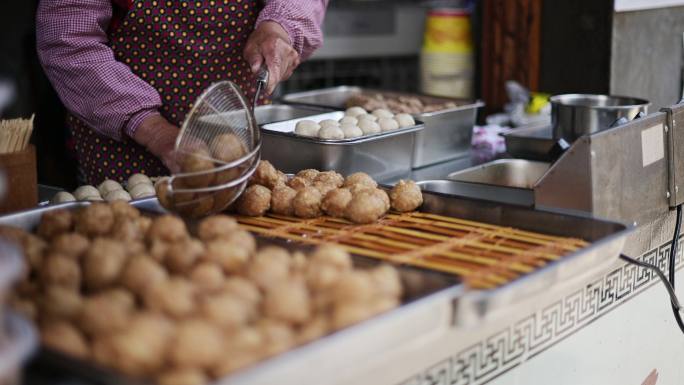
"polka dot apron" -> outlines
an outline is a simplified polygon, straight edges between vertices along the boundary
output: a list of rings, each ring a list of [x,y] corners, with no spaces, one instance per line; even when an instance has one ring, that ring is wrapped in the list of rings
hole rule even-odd
[[[109,34],[109,43],[117,60],[128,65],[135,74],[157,89],[162,99],[161,114],[173,124],[180,125],[196,99],[211,83],[222,80],[231,80],[239,85],[250,101],[255,92],[255,80],[242,54],[247,39],[252,31],[258,15],[258,0],[213,0],[191,1],[136,0],[130,2],[130,7],[120,20],[116,20]],[[167,175],[168,171],[159,159],[128,137],[119,142],[97,133],[74,116],[68,116],[68,123],[73,135],[82,179],[88,184],[96,184],[107,178],[122,181],[133,173],[144,173],[151,176]]]

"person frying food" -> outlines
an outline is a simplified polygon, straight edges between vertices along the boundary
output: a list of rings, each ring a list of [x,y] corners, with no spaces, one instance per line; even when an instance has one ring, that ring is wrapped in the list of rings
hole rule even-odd
[[[37,12],[37,47],[39,59],[47,75],[68,111],[68,124],[74,139],[81,175],[85,183],[96,184],[107,178],[121,181],[133,174],[165,175],[173,164],[173,149],[180,125],[195,99],[213,82],[227,79],[237,83],[251,100],[255,92],[255,74],[264,66],[271,72],[266,93],[271,94],[278,82],[288,79],[301,61],[307,58],[323,43],[321,27],[328,0],[197,0],[41,0]]]

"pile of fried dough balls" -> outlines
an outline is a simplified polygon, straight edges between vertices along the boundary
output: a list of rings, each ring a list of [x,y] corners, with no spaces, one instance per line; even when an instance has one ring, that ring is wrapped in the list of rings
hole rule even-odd
[[[334,171],[321,171],[309,169],[298,172],[293,178],[289,179],[281,172],[275,169],[273,165],[267,161],[261,161],[249,182],[250,185],[237,201],[235,207],[238,213],[247,216],[261,216],[270,210],[272,213],[303,218],[314,218],[327,215],[338,218],[344,218],[354,223],[361,224],[374,223],[388,212],[390,208],[402,213],[415,210],[423,204],[423,197],[420,188],[412,181],[401,181],[391,190],[389,195],[367,174],[358,172],[345,177]]]
[[[387,264],[365,269],[354,268],[349,254],[337,246],[323,244],[307,255],[273,246],[258,249],[252,234],[240,229],[233,218],[222,215],[208,217],[197,224],[196,237],[190,234],[184,221],[175,216],[146,217],[125,202],[93,203],[77,212],[61,210],[44,213],[35,235],[9,226],[0,228],[0,235],[14,240],[23,246],[29,268],[10,301],[10,305],[39,324],[43,343],[49,347],[135,377],[154,380],[163,385],[186,385],[205,384],[254,363],[396,307],[402,296],[403,286],[397,270]]]

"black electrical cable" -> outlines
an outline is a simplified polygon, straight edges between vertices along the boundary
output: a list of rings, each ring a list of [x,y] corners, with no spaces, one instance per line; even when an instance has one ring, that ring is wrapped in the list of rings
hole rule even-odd
[[[681,228],[682,216],[682,206],[681,204],[677,206],[675,229],[671,246],[670,250],[669,261],[669,281],[674,293],[675,285],[675,262],[678,245],[678,241]],[[681,317],[680,310],[680,306],[676,306],[673,302],[672,306],[675,319],[680,329],[684,334],[684,323]]]
[[[678,300],[673,287],[668,280],[667,276],[657,267],[649,263],[639,261],[631,257],[621,254],[620,258],[630,263],[638,266],[644,268],[649,269],[655,272],[658,277],[665,286],[671,301],[673,308],[678,310],[681,309],[681,305]]]

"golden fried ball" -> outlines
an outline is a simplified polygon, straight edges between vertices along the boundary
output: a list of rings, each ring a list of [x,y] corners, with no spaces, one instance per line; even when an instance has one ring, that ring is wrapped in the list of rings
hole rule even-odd
[[[265,289],[276,283],[287,279],[289,275],[290,269],[291,258],[288,252],[284,249],[277,247],[269,246],[263,248],[256,253],[248,267],[247,273],[248,277],[256,283],[260,288]]]
[[[225,280],[225,276],[220,265],[212,262],[201,262],[194,267],[191,271],[189,277],[191,281],[198,291],[202,293],[213,292],[219,290],[223,285]]]
[[[352,194],[350,190],[346,188],[341,188],[339,189],[335,189],[328,192],[322,202],[322,206],[321,207],[326,214],[333,217],[340,218],[344,217],[346,208],[352,198]]]
[[[241,229],[238,229],[229,235],[226,239],[234,243],[234,244],[238,244],[249,251],[250,255],[257,251],[256,250],[257,246],[255,237],[249,232]]]
[[[373,191],[371,190],[365,190],[353,195],[352,199],[346,207],[345,216],[347,219],[355,223],[362,224],[372,223],[377,221],[382,216],[386,213],[384,201]]]
[[[41,282],[46,285],[53,285],[65,287],[73,290],[77,290],[80,288],[81,280],[81,270],[78,264],[74,259],[61,254],[52,253],[46,257],[40,270]]]
[[[290,179],[287,183],[287,185],[293,189],[298,191],[310,186],[313,184],[313,181],[299,176],[295,176],[294,178]]]
[[[197,229],[197,233],[200,239],[206,242],[218,238],[222,238],[228,236],[238,229],[238,222],[233,218],[226,215],[214,215],[202,220],[199,224]]]
[[[382,189],[378,188],[372,190],[375,195],[383,202],[385,212],[389,211],[389,210],[391,206],[390,199],[386,191]]]
[[[206,250],[204,255],[204,259],[218,264],[228,273],[233,273],[241,271],[248,262],[251,254],[248,248],[236,242],[225,239],[217,239],[207,243]]]
[[[225,341],[226,353],[225,357],[212,369],[212,373],[216,378],[220,378],[260,360],[264,355],[261,349],[265,342],[265,338],[259,329],[252,327],[244,327],[237,330],[231,331],[227,336]]]
[[[196,239],[187,239],[170,245],[170,246],[165,257],[165,264],[169,270],[174,273],[184,273],[192,267],[195,263],[205,252],[205,247],[203,243]]]
[[[297,217],[304,218],[315,218],[322,215],[321,207],[322,199],[321,193],[315,187],[306,187],[300,190],[299,190],[293,201],[294,212]]]
[[[313,183],[313,187],[317,189],[321,194],[324,197],[329,192],[337,189],[338,187],[334,184],[332,183],[320,182],[317,181]]]
[[[169,178],[165,177],[156,182],[154,186],[156,195],[158,199],[161,206],[167,209],[173,209],[174,205],[174,200],[169,188],[170,187]]]
[[[20,242],[24,252],[25,258],[28,263],[29,267],[34,271],[39,270],[42,265],[44,258],[44,253],[48,246],[46,242],[39,237],[32,234],[27,233]],[[56,251],[58,254],[60,253]]]
[[[316,183],[316,182],[335,186],[337,188],[342,187],[344,182],[344,178],[338,173],[334,171],[325,171],[317,174],[313,182]]]
[[[211,152],[216,159],[228,163],[239,159],[247,154],[247,149],[244,143],[240,138],[233,134],[228,133],[216,136],[212,141],[210,147]]]
[[[86,252],[91,242],[84,236],[77,233],[64,233],[55,237],[52,241],[50,245],[52,251],[57,253],[77,259],[81,257]]]
[[[299,177],[300,177],[309,181],[311,182],[315,181],[316,176],[321,172],[315,169],[306,169],[300,171],[294,176]]]
[[[127,291],[121,290],[110,290],[85,299],[83,303],[83,307],[80,316],[80,325],[83,330],[93,335],[111,333],[127,328],[134,309],[134,301],[131,295]]]
[[[392,189],[390,193],[391,205],[394,210],[401,212],[407,212],[415,210],[422,205],[423,201],[422,193],[419,186],[414,182],[410,180],[400,180]]]
[[[123,244],[114,240],[103,238],[96,238],[89,247],[83,259],[83,276],[85,285],[91,289],[100,289],[111,285],[117,281],[127,261],[127,253]]]
[[[183,240],[189,237],[185,223],[178,217],[171,215],[163,215],[158,217],[154,218],[148,230],[147,235],[148,239],[153,240],[160,240],[168,242],[175,242]]]
[[[262,347],[262,352],[267,356],[275,355],[286,351],[293,347],[295,343],[295,335],[291,326],[284,322],[268,319],[262,319],[257,323],[257,327],[264,338],[264,344]]]
[[[109,205],[116,219],[122,218],[125,219],[135,219],[140,218],[141,214],[139,210],[130,204],[126,202],[117,200],[113,202],[109,203]]]
[[[344,182],[344,187],[350,187],[359,184],[371,188],[377,188],[377,182],[371,177],[367,173],[361,172],[358,172],[348,175]]]
[[[299,330],[296,337],[297,341],[297,344],[304,344],[318,339],[326,335],[330,330],[330,320],[324,315],[318,315],[311,319],[306,322]]]
[[[368,272],[356,270],[348,272],[339,279],[334,288],[335,303],[360,302],[369,302],[375,297],[376,293],[374,282]]]
[[[309,258],[311,264],[323,264],[330,265],[343,271],[346,271],[352,269],[353,263],[350,255],[343,247],[333,244],[324,244],[317,247],[311,254]]]
[[[153,239],[149,242],[148,253],[153,259],[158,262],[163,262],[170,247],[173,243],[164,241],[157,239]]]
[[[169,370],[165,370],[156,377],[158,385],[204,385],[210,382],[210,380],[205,373],[201,369],[191,368],[176,368]]]
[[[227,291],[223,291],[211,295],[204,298],[200,305],[201,314],[208,320],[222,328],[233,329],[241,327],[248,323],[252,310],[252,306],[245,300]]]
[[[212,368],[211,372],[214,378],[223,378],[238,370],[249,366],[259,361],[264,358],[262,353],[258,351],[237,351],[239,352],[229,354],[230,356],[222,358],[219,363]]]
[[[237,276],[232,276],[225,281],[222,287],[222,291],[233,295],[243,300],[251,306],[256,307],[261,301],[262,297],[258,287],[251,280]]]
[[[185,186],[191,188],[200,188],[209,186],[214,181],[214,173],[208,172],[216,167],[211,159],[211,155],[205,150],[195,150],[193,151],[182,155],[179,164],[180,168],[183,173],[199,173],[198,175],[186,176],[182,176],[182,181]]]
[[[389,265],[383,264],[369,271],[370,276],[376,290],[377,294],[384,297],[397,299],[401,297],[403,291],[400,277],[398,271],[393,267]]]
[[[143,239],[146,232],[142,231],[137,220],[133,219],[117,218],[110,236],[115,239],[127,243],[142,241]]]
[[[80,314],[83,308],[83,299],[78,292],[71,289],[60,286],[49,286],[44,289],[44,293],[39,302],[42,317],[46,317],[49,319],[61,319],[72,320],[77,318]]]
[[[312,291],[317,292],[331,288],[335,285],[343,273],[340,269],[331,264],[317,263],[310,263],[307,267],[305,273],[305,277],[307,284]]]
[[[145,255],[138,255],[131,258],[126,265],[121,275],[121,283],[128,289],[137,294],[142,296],[148,288],[158,284],[162,281],[168,279],[168,273],[160,264],[149,256]]]
[[[114,214],[111,208],[108,204],[100,203],[94,203],[82,209],[76,214],[75,223],[76,231],[91,237],[106,235],[110,232],[114,224],[115,220]]]
[[[286,185],[279,185],[274,188],[271,195],[271,210],[273,213],[281,215],[292,216],[294,213],[293,201],[295,196],[297,195],[297,191],[290,187]]]
[[[250,185],[255,184],[261,185],[266,187],[272,189],[277,186],[286,182],[283,178],[284,174],[279,173],[275,168],[269,161],[265,160],[261,160],[258,165],[254,173],[250,179],[249,182]]]
[[[238,199],[236,202],[236,208],[239,214],[249,216],[262,216],[270,209],[271,201],[271,192],[268,188],[261,185],[253,185],[248,187]]]
[[[171,316],[178,318],[187,316],[193,314],[196,308],[195,294],[196,290],[190,282],[182,278],[176,277],[172,277],[166,280],[161,281],[147,289],[144,296],[144,303],[151,309],[155,311],[161,311]]]
[[[170,321],[159,315],[146,312],[142,312],[132,316],[126,328],[112,336],[110,340],[110,346],[115,368],[130,376],[148,376],[162,368],[165,363],[165,353],[171,341],[173,334],[173,327]]]
[[[35,322],[37,321],[38,313],[38,308],[37,304],[33,301],[29,299],[22,299],[15,296],[11,296],[7,302],[8,306],[19,314],[28,319]]]
[[[209,368],[220,360],[224,352],[223,345],[223,334],[219,327],[209,322],[199,319],[190,319],[179,322],[175,329],[174,336],[169,351],[169,357],[172,363],[180,367],[192,367]]]
[[[287,280],[273,284],[267,291],[264,300],[264,313],[267,317],[295,324],[301,324],[308,320],[311,314],[311,309],[310,296],[307,288],[305,284],[298,280]]]
[[[42,326],[40,332],[42,343],[51,348],[77,358],[85,359],[89,357],[90,353],[90,349],[85,337],[79,330],[70,323],[65,321],[59,321],[57,322],[49,322]]]
[[[215,203],[213,193],[196,193],[190,201],[175,204],[176,206],[176,210],[181,214],[193,218],[200,218],[205,216],[213,210]]]
[[[67,210],[58,210],[46,211],[42,216],[37,229],[37,234],[43,238],[50,239],[57,235],[71,231],[74,220],[72,212]]]
[[[333,311],[332,318],[332,324],[334,329],[341,329],[370,318],[375,314],[375,309],[369,303],[359,302],[350,302],[336,305]]]

